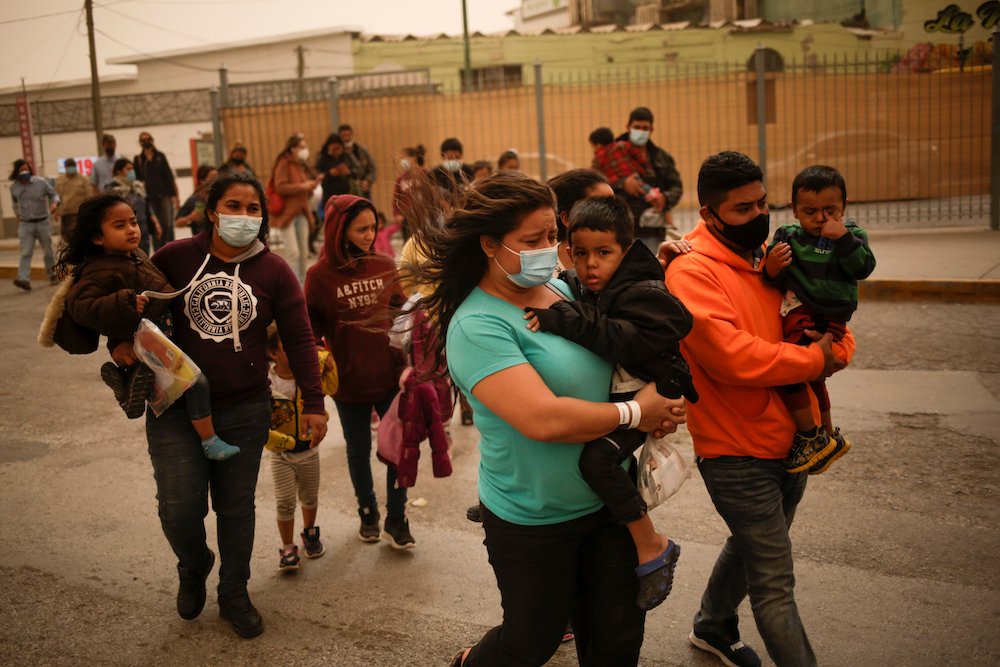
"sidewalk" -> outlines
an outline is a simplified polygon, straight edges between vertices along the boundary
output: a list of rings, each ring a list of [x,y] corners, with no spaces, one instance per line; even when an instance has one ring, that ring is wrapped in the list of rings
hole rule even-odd
[[[871,246],[876,256],[877,266],[872,276],[860,284],[860,298],[864,300],[930,300],[958,302],[1000,303],[1000,234],[981,227],[948,227],[941,229],[918,229],[914,230],[878,229],[869,232]],[[7,282],[0,289],[17,289],[10,283],[16,276],[19,252],[17,239],[2,239],[0,243],[0,280]],[[36,245],[32,266],[32,278],[36,288],[43,287],[46,283],[41,252]],[[54,245],[58,245],[58,237],[54,237]]]

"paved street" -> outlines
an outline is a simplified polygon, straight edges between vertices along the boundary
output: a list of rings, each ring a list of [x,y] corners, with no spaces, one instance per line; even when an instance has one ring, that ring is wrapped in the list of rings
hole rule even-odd
[[[471,643],[500,618],[498,596],[482,543],[482,530],[463,517],[474,497],[477,461],[475,429],[453,424],[455,475],[438,481],[425,466],[410,497],[427,499],[426,506],[408,510],[418,547],[407,554],[356,540],[357,521],[337,418],[322,449],[322,484],[319,519],[328,553],[291,575],[278,574],[272,484],[265,468],[258,487],[258,526],[250,591],[268,626],[263,636],[251,641],[238,639],[218,616],[213,593],[200,619],[186,623],[174,613],[175,562],[160,531],[141,421],[127,422],[97,375],[104,352],[78,358],[36,345],[37,325],[51,289],[38,286],[29,294],[0,286],[0,396],[0,546],[0,665],[381,665],[444,666],[457,648]],[[866,302],[852,322],[860,344],[854,365],[831,381],[835,417],[857,446],[826,475],[812,478],[794,529],[798,603],[821,665],[997,665],[1000,661],[998,577],[993,563],[1000,544],[997,471],[1000,466],[1000,310],[999,306]],[[653,511],[654,521],[684,546],[673,595],[648,618],[642,666],[719,664],[691,648],[685,639],[709,570],[727,532],[696,476],[664,507]],[[743,640],[765,653],[747,607],[742,624]],[[549,664],[576,665],[573,645],[564,645]],[[683,432],[676,439],[690,457],[689,438]]]

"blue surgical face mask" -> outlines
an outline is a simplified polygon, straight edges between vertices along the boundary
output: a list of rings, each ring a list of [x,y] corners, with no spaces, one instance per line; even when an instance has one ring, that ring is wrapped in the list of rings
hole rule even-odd
[[[75,166],[67,166],[66,169],[66,173],[69,175],[74,175],[78,173],[78,168]]]
[[[502,247],[511,253],[518,254],[520,259],[520,270],[518,274],[510,275],[494,257],[494,259],[511,282],[520,287],[529,288],[545,284],[553,278],[558,258],[558,246],[533,250],[514,251],[502,243]]]
[[[136,173],[134,169],[127,171],[125,175],[126,180],[130,181],[134,181],[136,178]]]
[[[631,143],[637,146],[643,146],[648,142],[650,134],[649,130],[629,129],[629,139]]]
[[[257,217],[242,215],[230,215],[218,214],[218,232],[221,239],[234,248],[241,248],[250,244],[258,236],[262,222],[262,217]]]

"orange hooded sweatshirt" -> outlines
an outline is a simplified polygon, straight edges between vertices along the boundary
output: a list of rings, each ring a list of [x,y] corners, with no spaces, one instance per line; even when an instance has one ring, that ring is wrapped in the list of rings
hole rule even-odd
[[[681,342],[682,353],[690,365],[694,383],[701,397],[698,403],[688,405],[688,426],[697,456],[708,458],[723,456],[748,456],[764,459],[783,459],[789,452],[795,432],[794,420],[773,387],[809,381],[820,374],[824,366],[823,354],[817,345],[800,346],[783,342],[782,319],[779,313],[782,291],[763,283],[763,260],[756,269],[714,237],[702,220],[686,238],[692,245],[692,252],[677,257],[669,264],[665,280],[670,292],[680,299],[695,319],[692,331]],[[833,344],[837,358],[848,362],[856,349],[853,334],[848,330],[841,342]]]

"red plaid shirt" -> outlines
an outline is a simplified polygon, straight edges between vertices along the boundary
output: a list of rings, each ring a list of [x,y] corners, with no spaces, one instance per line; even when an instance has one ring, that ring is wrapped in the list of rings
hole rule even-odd
[[[603,173],[612,184],[616,184],[634,174],[641,178],[655,176],[644,147],[634,146],[630,141],[616,141],[596,149],[594,155],[593,168]]]

